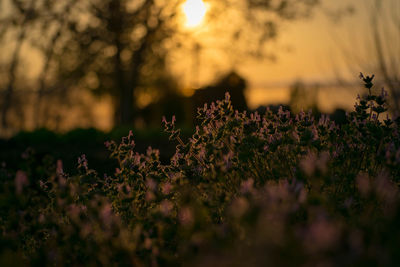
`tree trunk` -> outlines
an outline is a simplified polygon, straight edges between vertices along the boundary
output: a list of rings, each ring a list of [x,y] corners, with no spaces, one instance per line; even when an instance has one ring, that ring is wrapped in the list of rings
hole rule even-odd
[[[115,61],[115,86],[117,86],[117,98],[115,110],[115,125],[124,126],[132,126],[133,122],[133,109],[134,111],[133,92],[134,88],[127,83],[127,78],[125,74],[123,64],[121,58],[121,54],[124,48],[124,44],[122,40],[123,28],[123,24],[124,18],[120,0],[115,0],[110,2],[110,10],[112,11],[112,15],[110,23],[111,28],[114,33],[114,44],[116,48]]]

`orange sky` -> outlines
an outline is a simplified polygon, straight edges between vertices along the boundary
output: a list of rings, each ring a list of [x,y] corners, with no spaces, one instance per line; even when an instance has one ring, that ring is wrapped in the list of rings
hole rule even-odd
[[[324,0],[321,9],[332,10],[350,5],[354,6],[356,11],[353,15],[345,17],[337,23],[333,22],[328,15],[319,9],[311,19],[296,21],[284,25],[277,40],[268,46],[272,51],[276,51],[277,61],[273,62],[269,61],[244,60],[233,67],[250,82],[247,96],[251,107],[256,107],[263,104],[274,103],[285,103],[288,99],[288,87],[296,80],[301,80],[309,82],[331,83],[335,81],[335,69],[342,70],[342,75],[351,81],[357,84],[359,71],[365,71],[354,66],[354,73],[348,71],[341,48],[351,46],[355,53],[359,53],[359,46],[363,46],[369,32],[363,32],[363,28],[367,26],[368,18],[364,8],[369,9],[370,0],[338,0],[332,1]],[[219,55],[206,47],[201,54],[198,79],[205,84],[212,80],[218,74],[232,67],[232,65],[222,63],[229,61],[223,56]],[[354,90],[344,89],[335,89],[334,93],[331,88],[322,89],[319,96],[320,108],[325,111],[330,111],[337,106],[347,108],[352,108],[359,88],[356,86]],[[189,84],[194,80],[192,70],[193,58],[184,55],[175,57],[174,70]],[[400,0],[386,0],[392,2],[398,9],[400,14]],[[398,34],[392,41],[400,49]],[[392,56],[399,57],[400,53]]]
[[[342,70],[342,74],[346,76],[355,86],[351,88],[335,88],[331,87],[321,89],[318,98],[321,110],[328,113],[338,106],[349,109],[354,105],[357,92],[362,89],[358,77],[358,71],[366,71],[355,67],[353,71],[348,71],[341,50],[342,45],[350,47],[351,53],[357,54],[368,36],[369,32],[364,30],[367,25],[367,17],[363,9],[365,4],[374,0],[322,0],[323,7],[330,10],[351,4],[357,8],[356,13],[343,19],[340,23],[333,23],[325,13],[318,9],[313,18],[284,24],[279,33],[278,39],[268,45],[268,48],[276,54],[277,58],[275,62],[266,60],[258,61],[245,58],[234,63],[225,55],[206,45],[202,49],[196,69],[197,75],[193,73],[195,60],[192,53],[171,54],[170,62],[172,71],[185,87],[189,87],[198,82],[200,86],[212,82],[216,77],[233,68],[246,78],[249,84],[247,99],[251,108],[255,108],[260,105],[273,104],[283,104],[287,103],[289,96],[288,86],[299,79],[308,82],[331,83],[335,81],[335,69]],[[33,77],[39,73],[42,65],[40,56],[25,46],[25,52],[30,55],[23,65],[24,71]],[[106,117],[105,110],[110,100],[101,101],[97,99],[98,109],[95,104],[92,105],[105,124],[102,128],[106,129],[112,122],[112,115]],[[400,41],[398,32],[389,42],[400,50]],[[400,13],[400,0],[385,0],[385,3],[389,2],[394,3],[394,9]],[[2,53],[0,58],[10,56],[10,53]],[[391,56],[397,58],[400,63],[400,53]]]

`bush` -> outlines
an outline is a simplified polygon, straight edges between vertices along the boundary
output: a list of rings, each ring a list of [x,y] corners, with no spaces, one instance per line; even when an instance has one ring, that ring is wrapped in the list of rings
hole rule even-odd
[[[400,119],[381,118],[387,109],[385,90],[379,95],[373,93],[372,77],[360,75],[369,94],[359,97],[353,112],[349,113],[345,123],[337,125],[324,115],[317,122],[310,113],[301,112],[295,115],[281,109],[276,114],[268,110],[265,115],[241,113],[233,110],[229,97],[198,109],[198,117],[202,122],[188,141],[184,142],[175,126],[175,117],[170,122],[163,118],[163,124],[172,141],[177,143],[176,152],[169,164],[161,164],[158,151],[149,147],[145,154],[136,153],[132,132],[118,144],[109,141],[106,145],[119,165],[114,174],[101,176],[89,167],[85,156],[79,157],[79,174],[72,176],[64,173],[61,161],[34,166],[28,162],[25,168],[14,173],[3,166],[1,173],[1,243],[3,248],[0,259],[3,265],[9,263],[11,257],[20,256],[21,261],[14,264],[51,265],[214,265],[257,266],[261,265],[284,266],[349,265],[360,266],[377,265],[400,265],[397,248],[400,240],[400,201],[399,197],[400,157]]]

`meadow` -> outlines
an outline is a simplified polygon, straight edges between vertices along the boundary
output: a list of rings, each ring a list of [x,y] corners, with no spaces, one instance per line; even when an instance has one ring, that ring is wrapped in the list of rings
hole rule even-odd
[[[144,154],[136,151],[135,135],[132,131],[119,142],[110,141],[105,144],[110,154],[110,160],[119,166],[109,174],[93,169],[85,154],[79,157],[77,170],[69,174],[63,166],[70,164],[56,158],[45,157],[39,161],[28,150],[17,165],[1,164],[0,169],[0,266],[99,266],[366,266],[400,266],[399,246],[400,242],[400,119],[386,115],[388,107],[388,94],[373,87],[373,76],[361,76],[366,93],[358,97],[353,111],[348,113],[344,123],[338,125],[325,115],[316,120],[310,111],[293,114],[282,108],[275,112],[268,110],[264,114],[239,112],[231,105],[229,93],[222,100],[199,107],[197,117],[200,122],[190,138],[182,137],[173,117],[162,122],[171,144],[176,147],[174,155],[166,162],[160,159],[160,152],[150,146]]]

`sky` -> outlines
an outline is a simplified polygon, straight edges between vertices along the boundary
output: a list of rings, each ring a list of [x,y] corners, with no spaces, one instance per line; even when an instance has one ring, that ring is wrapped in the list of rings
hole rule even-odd
[[[197,10],[190,16],[194,19],[187,22],[185,26],[187,32],[192,34],[194,40],[200,37],[203,41],[196,58],[194,41],[187,41],[189,53],[174,52],[169,54],[169,66],[171,71],[179,81],[188,95],[193,94],[193,89],[212,83],[220,76],[233,69],[246,79],[248,83],[246,95],[250,108],[256,108],[261,105],[276,104],[285,104],[289,102],[290,86],[297,81],[303,81],[307,84],[319,84],[318,103],[320,110],[324,112],[331,112],[336,108],[352,109],[357,95],[363,89],[358,76],[360,71],[368,74],[369,70],[359,66],[353,56],[363,57],[372,48],[367,45],[371,43],[371,32],[368,28],[369,23],[368,10],[371,10],[371,3],[376,0],[320,0],[321,4],[315,11],[312,17],[281,24],[279,33],[277,38],[266,45],[267,49],[274,54],[276,60],[240,58],[233,60],[227,54],[219,53],[214,47],[203,40],[204,23],[196,26],[201,20],[197,13],[207,16],[208,4],[206,0],[186,0]],[[88,94],[87,97],[98,121],[98,127],[105,130],[111,127],[113,119],[110,98],[92,98]],[[24,71],[31,77],[35,77],[40,73],[43,64],[40,56],[27,46],[23,49],[28,56],[23,65]],[[400,30],[392,35],[389,28],[389,38],[385,41],[385,45],[390,45],[392,53],[388,56],[394,59],[400,67]],[[400,0],[381,0],[390,7],[389,11],[393,13],[400,23]],[[336,10],[340,10],[349,6],[354,8],[354,13],[334,21],[330,14]],[[347,87],[337,87],[338,74],[351,84]],[[0,53],[0,60],[10,57],[12,53]],[[0,8],[4,7],[6,1],[0,0]],[[381,23],[385,22],[385,17],[378,17]],[[220,36],[208,36],[212,41]],[[185,13],[193,12],[186,6]],[[71,120],[71,128],[75,122]],[[351,67],[348,62],[353,62]]]
[[[194,87],[204,86],[216,80],[219,76],[232,69],[238,72],[248,81],[248,90],[246,94],[250,107],[255,108],[260,105],[271,104],[282,104],[288,101],[290,85],[299,80],[309,83],[330,84],[335,83],[335,72],[339,72],[352,82],[356,82],[359,72],[364,70],[355,68],[351,71],[347,70],[348,66],[343,61],[344,55],[340,48],[351,45],[350,50],[357,50],[357,46],[363,46],[369,32],[362,32],[363,27],[368,23],[367,12],[373,0],[321,0],[321,4],[315,11],[311,18],[297,20],[280,25],[279,35],[276,39],[267,44],[267,49],[273,51],[276,61],[243,58],[243,60],[233,64],[227,56],[221,54],[210,46],[203,42],[203,47],[198,59],[195,58],[194,53],[172,53],[170,60],[170,67],[172,71],[185,87],[190,89]],[[353,107],[353,96],[357,90],[349,92],[340,89],[335,92],[342,91],[339,97],[332,97],[331,87],[321,91],[321,110],[330,111],[338,106],[348,108]],[[208,1],[196,0],[189,0],[186,2],[192,5],[192,12],[188,6],[183,6],[183,12],[189,12],[194,21],[185,22],[189,24],[188,31],[192,31],[195,39],[197,32],[202,31],[203,24],[192,30],[190,23],[195,24],[200,21],[198,14],[205,14],[204,5],[208,8]],[[41,60],[40,55],[31,51],[26,47],[29,58],[24,65],[31,77],[37,76],[41,68]],[[334,22],[327,13],[342,9],[349,6],[354,8],[355,12],[351,15],[344,16],[340,21]],[[383,0],[382,1],[395,3],[394,7],[398,7],[400,19],[400,0]],[[399,33],[396,38],[392,40],[400,51]],[[342,93],[345,100],[350,97],[351,101],[343,101]],[[7,57],[7,53],[0,56]],[[330,101],[324,101],[327,97]]]
[[[289,96],[289,88],[291,84],[298,80],[308,83],[329,84],[335,84],[338,73],[350,82],[355,84],[353,88],[333,88],[329,85],[319,91],[319,102],[321,110],[329,112],[338,107],[349,109],[354,105],[355,97],[359,91],[358,82],[358,73],[364,71],[354,64],[351,71],[345,59],[345,53],[341,50],[346,49],[355,54],[360,54],[365,43],[369,41],[368,37],[370,33],[364,29],[369,23],[367,10],[371,9],[371,0],[324,0],[311,18],[293,21],[283,25],[277,39],[267,46],[275,52],[276,60],[244,60],[233,66],[249,83],[249,89],[246,94],[250,106],[255,109],[258,105],[287,103]],[[214,54],[202,52],[198,72],[199,80],[205,84],[215,79],[216,75],[233,67],[227,65],[215,63],[211,64],[201,62],[209,62],[219,56]],[[191,67],[192,61],[185,56],[177,58],[175,67],[176,71],[186,77],[186,83],[191,85],[191,81],[195,80],[189,73],[193,72]],[[329,12],[342,9],[351,6],[354,10],[353,14],[344,16],[338,21],[332,19]],[[399,13],[397,17],[400,18],[400,0],[384,0],[392,3]],[[397,37],[391,40],[394,44],[400,52],[400,41],[397,33]],[[223,57],[220,62],[227,61]],[[399,57],[400,53],[392,56]]]

